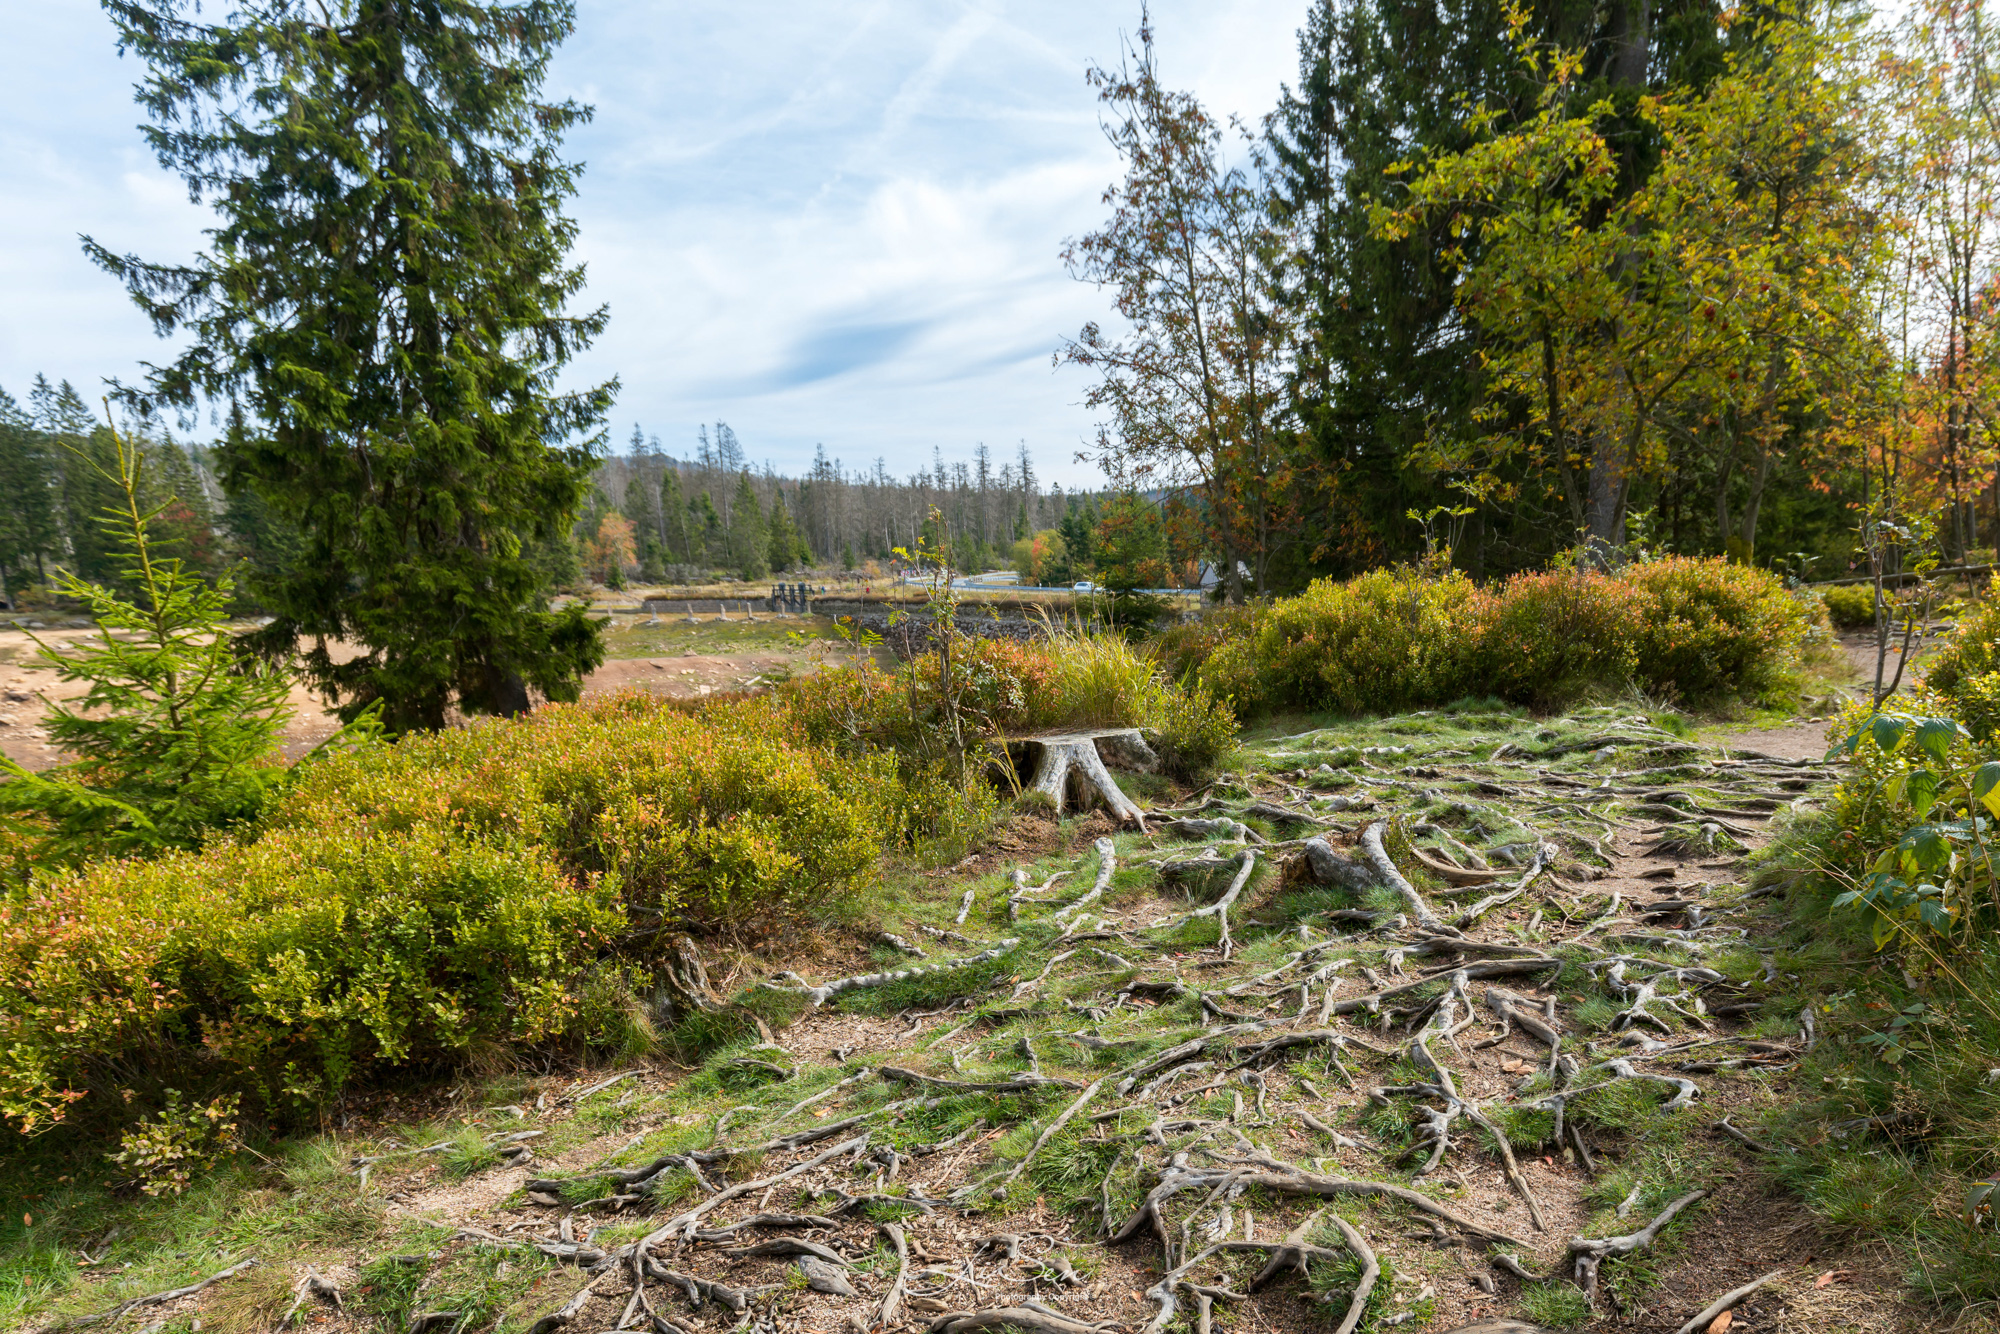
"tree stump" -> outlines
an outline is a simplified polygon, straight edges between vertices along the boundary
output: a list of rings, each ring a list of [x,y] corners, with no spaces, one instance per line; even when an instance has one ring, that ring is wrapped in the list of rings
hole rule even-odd
[[[1107,759],[1133,769],[1157,765],[1157,758],[1134,727],[1050,734],[1013,740],[1007,746],[1018,775],[1025,772],[1024,786],[1052,798],[1058,814],[1099,801],[1122,823],[1146,831],[1144,812],[1122,792],[1106,766]]]

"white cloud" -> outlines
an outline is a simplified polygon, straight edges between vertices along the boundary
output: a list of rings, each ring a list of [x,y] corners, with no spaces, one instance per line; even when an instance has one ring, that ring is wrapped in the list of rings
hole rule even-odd
[[[820,443],[853,465],[884,456],[897,472],[984,442],[1002,450],[1025,438],[1047,475],[1089,480],[1068,458],[1090,432],[1080,372],[1050,373],[1049,353],[1108,303],[1061,271],[1061,241],[1094,225],[1116,163],[1098,130],[1085,64],[1115,61],[1138,4],[1078,5],[1057,0],[856,0],[784,5],[728,0],[582,0],[578,32],[554,64],[550,91],[594,103],[597,118],[572,137],[571,152],[589,163],[575,207],[593,300],[611,304],[611,328],[576,368],[578,381],[618,374],[623,385],[611,435],[621,443],[636,418],[670,450],[685,449],[699,420],[730,420],[753,458],[796,467]],[[140,67],[115,57],[109,24],[92,6],[30,6],[29,31],[0,53],[0,383],[18,394],[38,369],[88,386],[167,352],[119,291],[78,253],[76,232],[162,260],[191,253],[205,217],[142,147],[129,94]],[[1295,35],[1306,0],[1167,1],[1153,7],[1164,77],[1199,92],[1215,114],[1262,115],[1295,68]]]

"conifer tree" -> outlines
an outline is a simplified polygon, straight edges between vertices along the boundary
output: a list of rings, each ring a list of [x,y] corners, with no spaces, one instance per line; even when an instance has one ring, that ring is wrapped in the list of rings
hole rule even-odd
[[[767,523],[769,537],[767,545],[769,566],[772,572],[785,572],[799,561],[800,537],[784,499],[783,492],[775,492]]]
[[[762,579],[769,571],[769,533],[750,473],[746,470],[739,473],[737,486],[731,506],[729,545],[732,565],[744,580]]]
[[[672,560],[681,563],[693,563],[695,559],[690,520],[690,507],[681,487],[678,470],[670,466],[663,470],[659,486],[660,509],[666,532],[667,549]]]
[[[252,0],[211,23],[190,0],[103,0],[123,43],[149,66],[138,95],[158,159],[219,213],[207,251],[183,266],[117,255],[86,239],[88,255],[120,280],[162,333],[186,338],[185,353],[151,373],[146,397],[187,405],[203,395],[240,401],[255,428],[221,447],[224,485],[257,493],[302,534],[298,560],[261,581],[274,621],[256,637],[273,654],[299,649],[307,676],[351,718],[377,699],[392,730],[441,727],[449,708],[514,715],[529,706],[531,687],[554,699],[573,699],[603,648],[580,607],[552,613],[538,545],[564,539],[590,475],[592,444],[616,382],[567,393],[555,388],[560,369],[604,327],[606,312],[565,313],[584,276],[568,259],[576,227],[561,211],[579,170],[558,155],[562,133],[590,116],[588,107],[540,97],[547,61],[575,23],[569,0],[442,0],[412,7],[387,0]]]

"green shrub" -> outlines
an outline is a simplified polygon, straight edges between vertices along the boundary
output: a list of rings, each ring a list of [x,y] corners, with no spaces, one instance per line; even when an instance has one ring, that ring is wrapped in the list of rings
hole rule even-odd
[[[1190,689],[1169,691],[1160,710],[1155,745],[1161,759],[1162,770],[1171,777],[1190,784],[1206,780],[1235,746],[1238,722],[1228,701],[1217,698],[1207,685],[1196,682]]]
[[[1295,707],[1361,714],[1441,705],[1476,692],[1545,707],[1563,704],[1592,689],[1620,689],[1635,683],[1655,694],[1690,700],[1766,691],[1794,661],[1811,625],[1805,606],[1770,573],[1717,560],[1671,558],[1608,574],[1576,569],[1519,575],[1487,591],[1455,571],[1408,567],[1374,571],[1344,583],[1320,580],[1303,593],[1260,610],[1218,617],[1209,628],[1171,631],[1160,653],[1171,664],[1190,663],[1202,682],[1242,713],[1258,708]]]
[[[1820,592],[1821,599],[1833,624],[1840,629],[1852,629],[1875,626],[1875,597],[1872,585],[1857,584],[1829,586]]]
[[[1631,581],[1584,568],[1517,575],[1505,582],[1480,628],[1482,658],[1487,666],[1487,688],[1511,699],[1547,706],[1565,703],[1595,687],[1620,687],[1632,678],[1639,665],[1638,639],[1642,597]]]
[[[1256,607],[1216,607],[1199,618],[1165,628],[1153,641],[1153,650],[1171,680],[1188,682],[1199,672],[1217,650],[1248,638],[1256,620]]]
[[[450,829],[500,845],[535,848],[578,881],[602,881],[618,893],[636,928],[671,922],[743,931],[761,929],[802,910],[825,907],[854,889],[858,877],[901,832],[903,811],[893,764],[880,756],[844,755],[788,737],[783,716],[759,702],[743,701],[693,715],[665,708],[640,691],[572,705],[547,705],[522,718],[420,736],[335,760],[302,777],[269,819],[271,828]]]
[[[1152,660],[1121,637],[1054,629],[1044,643],[966,638],[956,648],[950,686],[966,739],[1070,728],[1142,726],[1153,724],[1166,696]],[[939,657],[933,652],[917,656],[888,674],[866,662],[852,671],[818,673],[788,682],[778,692],[801,738],[813,744],[885,749],[925,756],[938,754],[940,727],[946,720]]]
[[[79,1102],[87,1113],[121,1110],[121,1088],[170,1079],[183,1090],[243,1090],[262,1108],[281,1115],[302,1112],[376,1064],[461,1059],[485,1043],[541,1041],[571,1032],[576,988],[621,923],[611,884],[567,875],[545,854],[522,846],[490,846],[428,821],[405,831],[369,827],[358,819],[279,831],[250,846],[227,845],[147,862],[114,862],[38,881],[0,906],[0,1117],[26,1131],[42,1129]]]
[[[1456,570],[1433,574],[1410,566],[1369,572],[1345,583],[1318,580],[1296,598],[1281,600],[1256,620],[1247,641],[1250,660],[1255,663],[1256,702],[1356,713],[1387,712],[1458,698],[1477,687],[1478,632],[1488,597]],[[1201,670],[1201,679],[1224,698],[1245,694],[1239,655],[1226,646]]]
[[[1989,740],[2000,726],[2000,577],[1989,586],[1987,597],[1959,618],[1955,632],[1929,659],[1923,682],[1925,689],[1954,713],[1981,742]]]

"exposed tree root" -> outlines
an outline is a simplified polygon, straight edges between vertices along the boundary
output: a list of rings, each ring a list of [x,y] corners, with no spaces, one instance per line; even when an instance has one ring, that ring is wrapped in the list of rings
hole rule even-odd
[[[1749,1283],[1727,1292],[1679,1327],[1675,1334],[1699,1334],[1708,1329],[1714,1320],[1784,1274],[1782,1269],[1767,1274]]]
[[[1371,863],[1384,881],[1398,892],[1416,924],[1434,931],[1449,933],[1453,929],[1436,916],[1413,885],[1401,874],[1388,854],[1382,841],[1387,821],[1377,821],[1367,827],[1362,836],[1362,844]]]
[[[1218,944],[1223,959],[1228,959],[1233,952],[1228,915],[1229,908],[1235,903],[1254,871],[1256,863],[1256,853],[1250,849],[1246,849],[1238,856],[1239,868],[1222,897],[1214,903],[1190,912],[1173,923],[1168,930],[1178,931],[1194,921],[1204,917],[1215,916],[1220,924],[1220,936]]]
[[[1597,1239],[1577,1237],[1568,1242],[1567,1253],[1572,1263],[1574,1276],[1590,1304],[1595,1306],[1599,1269],[1604,1260],[1624,1257],[1651,1246],[1665,1226],[1684,1209],[1706,1196],[1706,1190],[1695,1190],[1673,1202],[1640,1231],[1621,1236]]]
[[[252,1256],[192,1284],[131,1299],[103,1312],[75,1318],[48,1328],[53,1329],[74,1329],[117,1320],[133,1310],[162,1304],[198,1294],[213,1285],[233,1277],[255,1266],[259,1262]]]
[[[919,967],[894,972],[849,976],[816,986],[789,972],[776,975],[794,982],[796,986],[780,986],[770,980],[760,984],[766,988],[805,996],[813,1008],[818,1008],[837,995],[849,990],[887,985],[988,962],[1000,958],[1019,944],[1018,938],[1006,938],[985,952],[959,959],[940,961]]]

